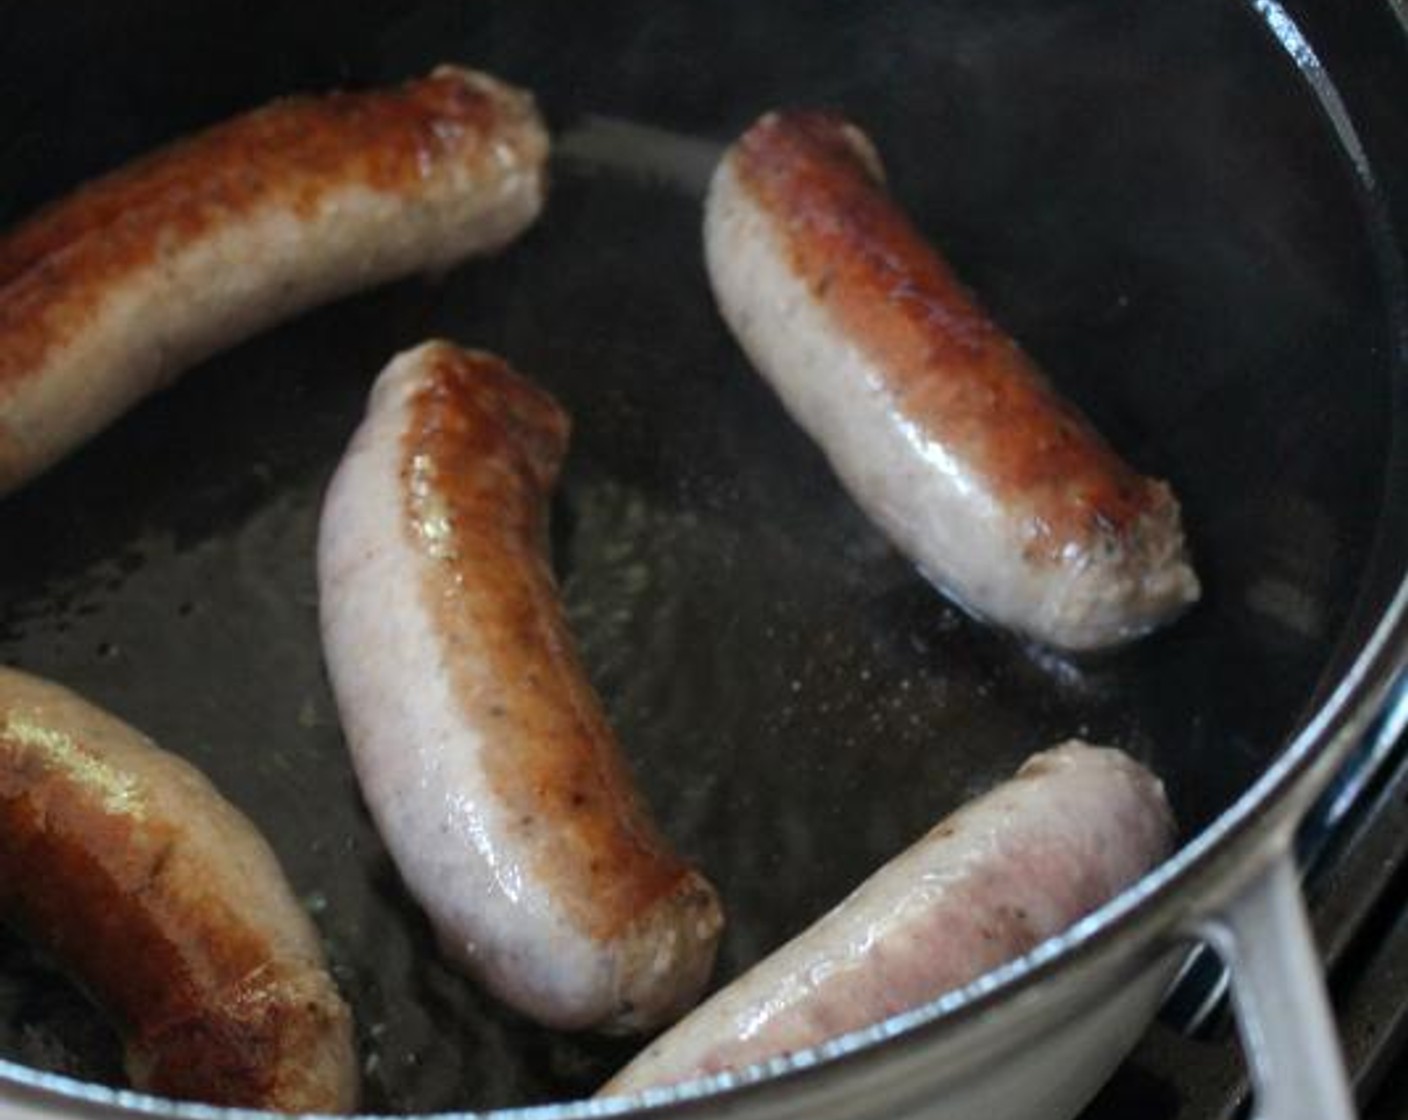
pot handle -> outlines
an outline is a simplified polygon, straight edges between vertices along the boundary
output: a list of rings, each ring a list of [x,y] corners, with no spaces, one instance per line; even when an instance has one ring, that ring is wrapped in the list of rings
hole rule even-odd
[[[1251,880],[1220,912],[1199,920],[1196,933],[1220,955],[1230,974],[1233,1005],[1255,1095],[1254,1120],[1353,1120],[1356,1113],[1300,887],[1294,857],[1288,848],[1278,853],[1265,871]]]

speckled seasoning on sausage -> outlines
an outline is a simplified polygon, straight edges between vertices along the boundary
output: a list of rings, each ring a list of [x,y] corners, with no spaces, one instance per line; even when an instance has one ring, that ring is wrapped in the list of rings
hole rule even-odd
[[[546,550],[547,505],[566,447],[569,420],[553,400],[493,356],[434,341],[395,358],[376,382],[365,419],[335,475],[322,513],[318,563],[324,649],[345,732],[366,802],[407,886],[431,919],[445,952],[507,1002],[548,1026],[615,1032],[650,1029],[676,1018],[697,1000],[710,971],[723,918],[713,888],[672,852],[644,806],[569,635]]]
[[[1014,777],[950,816],[864,882],[836,908],[704,1003],[651,1044],[600,1091],[601,1096],[623,1096],[750,1066],[808,1048],[924,1004],[1033,949],[1116,895],[1170,854],[1174,836],[1173,819],[1158,778],[1120,751],[1071,741],[1031,757]]]
[[[336,296],[415,272],[441,270],[468,256],[498,250],[532,222],[543,205],[548,138],[530,96],[480,72],[444,66],[399,88],[283,99],[159,150],[72,192],[0,238],[0,494],[18,487],[197,361],[242,338]]]
[[[195,768],[68,690],[15,670],[0,668],[0,918],[15,922],[64,964],[113,1017],[124,1038],[127,1070],[134,1086],[157,1095],[221,1105],[284,1111],[351,1112],[356,1106],[358,1081],[350,1015],[326,970],[320,941],[267,843]]]
[[[983,312],[935,249],[923,240],[885,191],[878,157],[868,139],[850,122],[825,112],[778,112],[765,115],[730,148],[715,173],[706,203],[705,245],[708,270],[721,312],[749,357],[795,419],[821,446],[844,485],[882,530],[947,594],[976,614],[1055,647],[1084,651],[1128,641],[1173,616],[1198,597],[1198,582],[1186,559],[1178,506],[1167,485],[1141,476],[1118,457],[1073,406],[1061,399],[1022,349]]]

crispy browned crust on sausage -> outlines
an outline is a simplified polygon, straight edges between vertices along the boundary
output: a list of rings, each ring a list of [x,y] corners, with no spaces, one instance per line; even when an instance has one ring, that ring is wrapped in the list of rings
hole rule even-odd
[[[1012,508],[1030,511],[1040,532],[1032,550],[1054,556],[1071,544],[1086,548],[1101,536],[1129,531],[1142,517],[1173,502],[1165,485],[1140,476],[1107,446],[1081,414],[1056,394],[1031,359],[981,308],[937,251],[921,236],[885,191],[874,156],[863,136],[842,117],[818,110],[769,113],[743,136],[731,155],[738,178],[761,208],[775,219],[774,230],[796,273],[886,377],[883,387],[923,436],[945,447],[987,481],[992,496]]]
[[[0,241],[0,495],[21,485],[188,368],[256,331],[349,292],[419,272],[440,271],[465,258],[498,250],[529,226],[542,208],[549,138],[530,96],[486,74],[447,66],[399,89],[284,100],[182,141],[74,192]]]
[[[321,965],[320,951],[263,841],[195,770],[65,690],[0,668],[0,913],[48,948],[112,1015],[125,1038],[129,1074],[137,1086],[154,1093],[216,1104],[300,1110],[350,1110],[355,1104],[349,1013]]]
[[[674,895],[697,898],[700,916],[717,925],[717,902],[711,889],[670,849],[643,804],[569,633],[546,550],[548,501],[566,449],[570,421],[554,400],[492,355],[439,345],[427,384],[415,395],[401,450],[407,530],[430,561],[422,592],[467,718],[478,726],[506,728],[505,739],[485,746],[485,767],[497,798],[531,845],[534,871],[584,934],[606,941],[621,936],[657,903]],[[483,662],[454,656],[458,634],[472,630],[489,654]]]
[[[429,76],[393,89],[285,98],[165,147],[79,189],[40,212],[0,240],[0,401],[23,378],[40,375],[46,350],[80,329],[113,285],[216,226],[272,205],[306,216],[331,194],[359,185],[378,193],[411,195],[447,161],[498,159],[494,144],[508,141],[512,131],[503,128],[507,103],[454,68],[444,66]]]

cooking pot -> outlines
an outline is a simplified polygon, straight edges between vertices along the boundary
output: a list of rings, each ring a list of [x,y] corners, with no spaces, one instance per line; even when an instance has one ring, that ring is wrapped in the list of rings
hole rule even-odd
[[[513,1110],[546,1120],[637,1112],[673,1117],[1063,1117],[1078,1111],[1153,1012],[1192,946],[1209,945],[1226,963],[1263,1118],[1332,1120],[1351,1111],[1291,856],[1297,830],[1330,827],[1401,725],[1406,618],[1408,315],[1399,229],[1408,218],[1408,19],[1396,0],[1341,10],[1327,1],[1110,5],[1086,0],[649,4],[370,2],[357,5],[74,1],[1,10],[0,223],[159,142],[286,92],[401,80],[449,59],[483,67],[536,91],[558,137],[554,192],[541,225],[500,258],[340,302],[219,356],[0,507],[0,658],[74,687],[193,760],[262,827],[317,920],[358,1023],[368,1111]],[[378,370],[392,353],[435,334],[500,351],[556,394],[575,417],[574,447],[554,513],[555,563],[588,665],[667,832],[721,887],[732,917],[717,975],[725,980],[805,925],[946,811],[1008,774],[1027,753],[1073,733],[1123,746],[1164,776],[1186,840],[1175,858],[1059,939],[942,1000],[767,1068],[636,1101],[577,1102],[631,1054],[632,1043],[551,1034],[521,1021],[442,965],[358,801],[318,653],[312,543],[321,493]],[[751,371],[714,313],[699,255],[699,199],[720,146],[769,106],[804,103],[839,107],[868,129],[887,159],[892,190],[994,312],[1138,468],[1171,481],[1182,500],[1205,600],[1168,631],[1101,659],[1065,660],[994,633],[943,602],[869,527]],[[121,1090],[117,1042],[48,961],[6,934],[0,944],[0,1104],[7,1118],[215,1115]]]

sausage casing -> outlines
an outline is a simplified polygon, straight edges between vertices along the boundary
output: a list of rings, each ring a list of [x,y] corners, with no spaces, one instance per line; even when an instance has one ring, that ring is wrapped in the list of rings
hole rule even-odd
[[[542,206],[548,138],[529,96],[482,73],[445,66],[400,88],[280,100],[138,159],[42,210],[0,239],[0,494],[16,488],[193,364],[243,337],[334,297],[414,272],[441,270],[467,256],[497,250],[531,223]]]
[[[645,1030],[676,1018],[696,1000],[709,974],[722,919],[716,895],[707,882],[672,853],[646,811],[569,636],[546,551],[547,502],[566,446],[568,420],[553,400],[491,355],[433,341],[397,357],[377,380],[369,410],[330,486],[319,531],[319,583],[325,655],[363,795],[407,886],[426,911],[446,952],[508,1003],[551,1027]]]
[[[1123,753],[1072,741],[1029,758],[1014,777],[953,814],[863,883],[835,909],[704,1003],[651,1045],[602,1089],[601,1095],[627,1095],[785,1056],[921,1005],[1036,947],[1109,899],[1163,859],[1171,849],[1175,827],[1159,780]]]
[[[1167,485],[1138,475],[1113,452],[1074,408],[1059,397],[1019,346],[986,316],[935,250],[922,239],[885,192],[875,150],[857,127],[829,113],[768,113],[728,150],[713,177],[705,209],[705,257],[718,306],[743,348],[797,422],[820,444],[845,487],[882,529],[944,591],[972,612],[1056,647],[1083,651],[1127,641],[1170,617],[1198,597],[1198,582],[1186,560],[1178,507]]]
[[[65,688],[0,667],[0,915],[15,921],[64,963],[115,1019],[124,1036],[127,1068],[134,1086],[156,1094],[214,1104],[285,1111],[349,1112],[357,1105],[357,1069],[349,1013],[326,970],[320,941],[267,843],[195,768]]]

